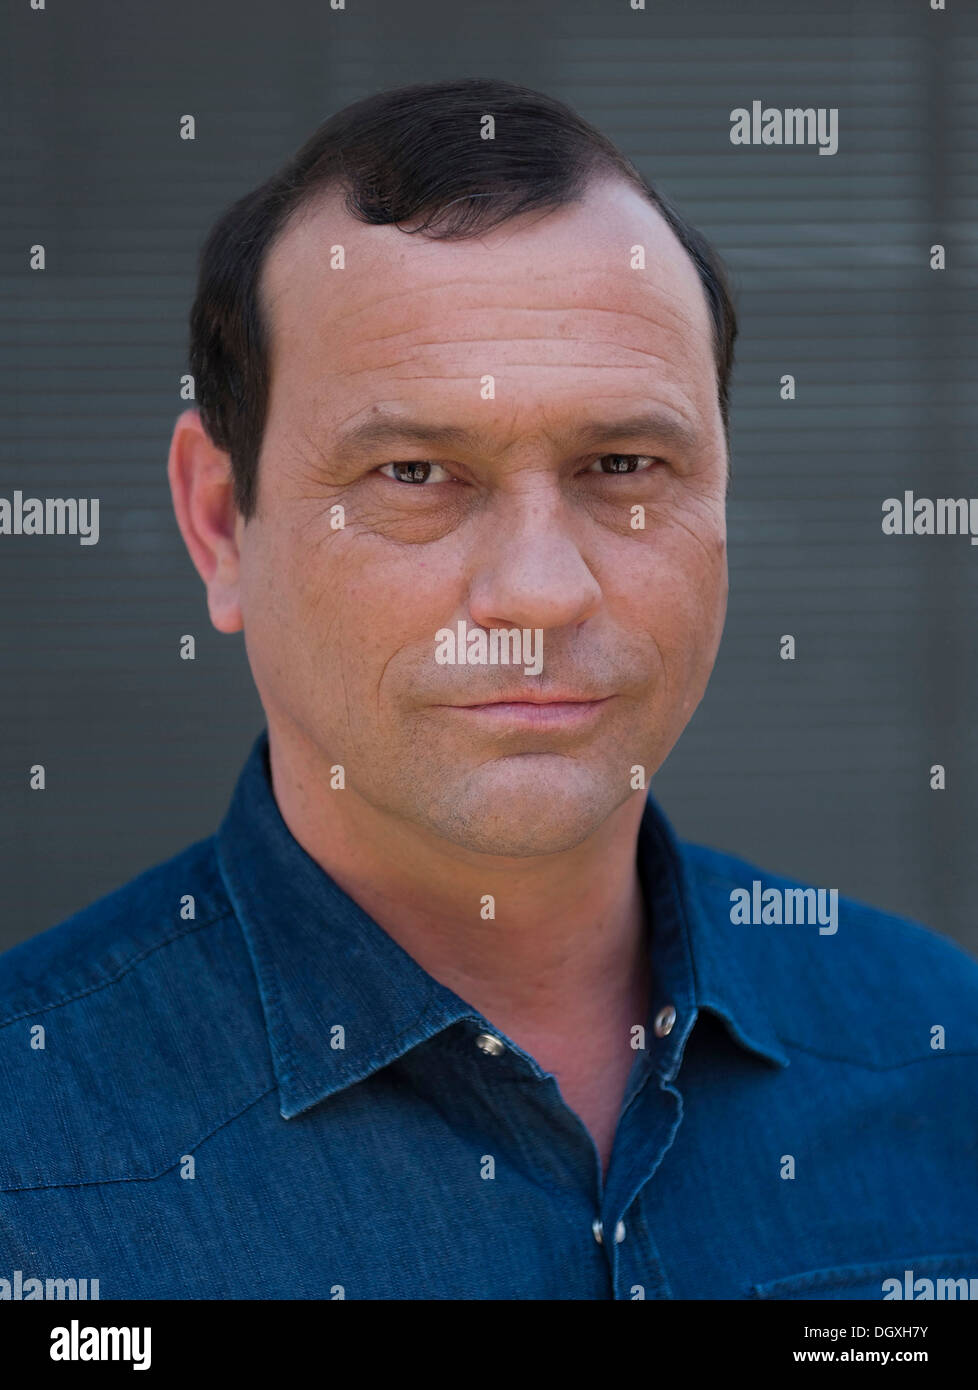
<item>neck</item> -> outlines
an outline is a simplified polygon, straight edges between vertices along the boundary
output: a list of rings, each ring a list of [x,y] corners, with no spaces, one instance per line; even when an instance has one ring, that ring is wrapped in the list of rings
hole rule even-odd
[[[643,904],[636,864],[637,835],[644,805],[642,793],[629,798],[587,840],[567,851],[528,858],[501,857],[470,851],[368,803],[351,789],[331,791],[327,767],[311,767],[307,750],[295,750],[269,732],[272,784],[280,813],[297,843],[422,967],[522,1045],[580,1037],[580,1029],[604,1031],[610,1018],[644,1023],[647,958]],[[486,895],[494,899],[491,917]]]

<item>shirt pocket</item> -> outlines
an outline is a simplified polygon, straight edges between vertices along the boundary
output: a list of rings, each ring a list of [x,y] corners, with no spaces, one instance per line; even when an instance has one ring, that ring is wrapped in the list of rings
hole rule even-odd
[[[876,1301],[978,1299],[978,1251],[948,1255],[923,1255],[895,1257],[886,1261],[825,1268],[752,1285],[749,1297],[755,1299],[800,1300],[872,1300]]]

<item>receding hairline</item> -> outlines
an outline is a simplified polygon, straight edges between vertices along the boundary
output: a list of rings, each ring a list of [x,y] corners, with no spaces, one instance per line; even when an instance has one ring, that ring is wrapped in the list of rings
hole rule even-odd
[[[706,288],[696,262],[661,208],[635,180],[603,158],[598,158],[573,191],[545,206],[523,210],[483,228],[477,226],[465,234],[442,237],[422,231],[415,232],[399,223],[370,223],[352,214],[346,201],[350,191],[341,174],[335,174],[322,184],[310,189],[290,211],[265,249],[256,279],[255,298],[264,338],[269,375],[273,365],[271,358],[274,299],[269,299],[268,266],[290,232],[306,227],[317,216],[327,211],[337,212],[353,226],[374,226],[397,230],[406,236],[419,236],[429,242],[446,241],[450,242],[475,241],[511,226],[515,231],[532,226],[556,214],[583,205],[600,186],[611,186],[634,195],[637,206],[652,214],[654,221],[688,266],[697,285],[704,310],[712,354],[717,357],[716,328]]]

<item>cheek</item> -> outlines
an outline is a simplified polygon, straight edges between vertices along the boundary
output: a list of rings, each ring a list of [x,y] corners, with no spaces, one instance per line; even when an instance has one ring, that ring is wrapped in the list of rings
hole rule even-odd
[[[293,560],[280,582],[291,584],[288,642],[305,647],[305,660],[313,662],[315,677],[325,697],[336,699],[340,693],[350,709],[368,720],[380,701],[398,699],[399,688],[416,684],[416,673],[434,661],[435,633],[456,614],[460,573],[447,546],[395,546],[352,528],[344,532],[321,537]]]
[[[324,646],[336,647],[333,635],[346,607],[334,599],[335,578],[326,559],[326,547],[293,526],[274,527],[266,520],[251,538],[242,558],[242,603],[245,638],[252,667],[281,700],[290,705],[310,703],[310,692],[329,685],[334,664],[323,661]]]
[[[704,664],[713,665],[725,617],[728,588],[725,533],[722,524],[711,528],[674,525],[664,529],[650,539],[639,597],[633,594],[632,613],[644,612],[644,629],[654,638],[667,664],[675,669],[700,670]]]

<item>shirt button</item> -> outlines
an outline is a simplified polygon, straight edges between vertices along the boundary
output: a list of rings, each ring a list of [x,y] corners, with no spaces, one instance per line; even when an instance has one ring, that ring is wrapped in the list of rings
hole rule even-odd
[[[500,1056],[505,1050],[505,1044],[496,1036],[486,1033],[480,1033],[475,1040],[476,1044],[484,1053],[494,1056]]]
[[[595,1239],[598,1244],[603,1244],[603,1224],[599,1219],[595,1219],[592,1224],[592,1231]],[[616,1226],[614,1235],[615,1243],[621,1243],[625,1238],[626,1230],[623,1222],[619,1221]]]
[[[654,1021],[654,1030],[657,1037],[664,1037],[670,1033],[675,1023],[677,1015],[674,1006],[670,1004],[665,1006],[658,1012]]]

